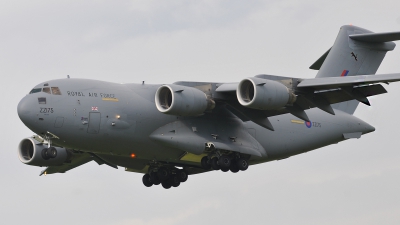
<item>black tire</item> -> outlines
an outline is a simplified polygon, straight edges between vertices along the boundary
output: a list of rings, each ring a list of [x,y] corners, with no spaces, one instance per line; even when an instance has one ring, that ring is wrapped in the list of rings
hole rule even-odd
[[[229,168],[221,168],[221,171],[224,172],[228,172],[229,170]]]
[[[236,160],[235,162],[234,160],[231,164],[230,169],[229,169],[232,173],[236,173],[239,172],[239,168],[238,168]]]
[[[212,168],[215,170],[219,170],[220,168],[218,161],[218,159],[219,158],[216,157],[212,158],[211,163]]]
[[[240,170],[244,171],[248,169],[249,164],[248,164],[247,160],[241,158],[237,160],[236,164],[239,169]]]
[[[176,187],[178,187],[179,186],[181,182],[180,182],[178,177],[175,175],[171,176],[169,179],[169,183],[170,181],[171,186]]]
[[[43,148],[45,149],[42,149],[41,155],[44,160],[46,160],[50,159],[49,154],[48,148]]]
[[[159,180],[162,182],[166,180],[168,180],[168,179],[170,176],[170,171],[165,167],[160,167],[157,172]]]
[[[48,149],[49,153],[49,157],[52,158],[56,158],[57,156],[57,149],[55,147],[51,147]]]
[[[224,155],[223,155],[219,158],[218,162],[221,169],[227,169],[229,170],[231,164],[231,160],[228,156]]]
[[[210,161],[208,157],[209,156],[204,156],[201,160],[201,164],[202,168],[207,170],[211,169],[211,166]]]
[[[157,172],[152,172],[150,176],[150,178],[153,184],[155,185],[159,185],[161,182],[158,177],[158,176]]]
[[[186,171],[184,170],[178,170],[178,173],[177,171],[176,175],[178,178],[180,182],[186,182],[188,178],[188,175]]]
[[[164,188],[167,189],[171,188],[171,185],[169,181],[167,180],[165,181],[164,181],[161,183]]]
[[[142,179],[143,183],[146,187],[150,187],[154,184],[152,182],[149,174],[145,174]]]

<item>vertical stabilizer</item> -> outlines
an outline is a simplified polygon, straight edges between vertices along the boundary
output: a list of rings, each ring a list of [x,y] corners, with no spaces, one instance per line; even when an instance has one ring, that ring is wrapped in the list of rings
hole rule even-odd
[[[384,58],[387,51],[392,51],[396,45],[392,42],[388,41],[377,34],[359,27],[346,25],[341,27],[338,35],[333,46],[310,67],[312,69],[319,69],[316,78],[333,77],[375,74]],[[353,100],[332,105],[332,107],[348,113],[353,114],[358,105],[359,101]],[[382,33],[383,37],[387,37],[390,33]]]

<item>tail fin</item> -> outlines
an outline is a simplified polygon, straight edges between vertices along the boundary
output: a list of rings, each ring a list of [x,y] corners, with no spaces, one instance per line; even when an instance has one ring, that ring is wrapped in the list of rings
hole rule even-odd
[[[391,42],[391,41],[400,39],[400,33],[375,33],[359,27],[346,25],[347,26],[342,26],[333,46],[309,68],[319,70],[316,76],[317,78],[328,77],[350,76],[359,75],[375,74],[384,58],[387,51],[392,51],[395,47],[395,43]],[[333,108],[338,109],[347,113],[353,114],[357,107],[359,102],[355,100],[339,103],[332,105]]]

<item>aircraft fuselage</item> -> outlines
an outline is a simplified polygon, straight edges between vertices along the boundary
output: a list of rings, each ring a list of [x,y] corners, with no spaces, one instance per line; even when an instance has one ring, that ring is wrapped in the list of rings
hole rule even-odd
[[[179,135],[179,132],[188,132],[181,127],[188,127],[198,136],[206,140],[212,141],[216,139],[227,142],[232,141],[239,145],[245,145],[249,143],[241,142],[238,130],[244,131],[259,142],[266,153],[260,157],[252,155],[248,163],[254,164],[288,157],[342,141],[346,139],[344,134],[363,134],[374,131],[373,127],[358,118],[335,109],[336,115],[331,115],[318,109],[311,109],[307,111],[311,122],[305,122],[290,114],[286,114],[275,116],[269,118],[276,131],[268,130],[250,121],[244,122],[231,115],[218,115],[210,113],[194,117],[183,117],[164,114],[158,111],[155,105],[155,92],[160,85],[134,84],[119,84],[92,80],[78,79],[60,79],[42,83],[33,88],[42,91],[26,95],[18,105],[18,112],[21,119],[32,131],[40,135],[45,135],[48,131],[60,139],[52,139],[53,143],[66,148],[101,154],[118,165],[130,168],[130,160],[141,160],[144,166],[149,160],[156,160],[180,164],[185,163],[196,165],[196,162],[182,162],[181,157],[185,152],[182,148],[178,148],[155,141],[153,135]],[[167,125],[166,132],[158,134],[155,130]],[[42,88],[50,88],[50,93],[44,92]],[[135,158],[131,159],[131,154],[135,154]]]

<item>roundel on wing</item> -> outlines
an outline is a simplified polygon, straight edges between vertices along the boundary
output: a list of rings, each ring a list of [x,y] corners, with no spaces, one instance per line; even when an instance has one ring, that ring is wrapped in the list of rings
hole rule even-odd
[[[312,124],[311,122],[305,121],[305,125],[309,128],[311,128]]]

